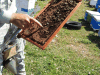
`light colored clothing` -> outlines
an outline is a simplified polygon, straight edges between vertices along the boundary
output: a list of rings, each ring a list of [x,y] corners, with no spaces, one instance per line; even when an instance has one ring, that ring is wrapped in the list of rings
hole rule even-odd
[[[11,19],[11,15],[17,11],[16,4],[16,0],[0,0],[0,23],[9,23],[10,19]]]
[[[0,0],[0,75],[2,75],[3,65],[3,58],[2,54],[3,56],[2,51],[3,51],[1,46],[8,37],[15,31],[17,27],[15,25],[11,25],[9,22],[11,18],[12,13],[15,13],[16,11],[16,2],[15,4],[16,0]],[[14,41],[18,42],[17,43],[16,47],[17,45],[17,53],[16,58],[18,66],[17,68],[18,72],[18,75],[26,75],[25,69],[24,58],[25,58],[24,54],[25,40],[24,41],[21,37],[20,39],[15,39]]]
[[[18,64],[17,71],[18,71],[18,75],[26,75],[26,72],[25,72],[25,64],[24,63],[25,56],[24,55],[25,40],[22,39],[21,37],[20,39],[16,39],[12,41],[15,41],[18,44],[16,45],[17,55],[15,56],[16,57],[17,63]],[[1,47],[2,47],[3,42],[7,39],[7,37],[9,37],[13,32],[11,32],[11,30],[15,30],[17,28],[13,25],[4,24],[2,27],[0,27],[0,31],[1,33],[0,34],[2,35],[0,36],[0,46],[1,46],[0,48],[0,75],[2,75],[2,70],[3,70],[3,63],[2,62],[3,62],[3,56],[2,56],[3,55],[2,52],[3,51]],[[20,72],[23,72],[23,73]],[[23,74],[23,73],[25,73]],[[9,34],[9,35],[8,35]]]
[[[12,34],[16,29],[17,27],[14,25],[10,24],[10,22],[9,22],[11,18],[11,15],[16,12],[19,12],[17,11],[18,9],[16,3],[16,1],[19,1],[17,0],[0,0],[0,75],[2,75],[3,63],[2,65],[3,60],[2,47],[1,46],[6,39],[11,35],[12,35]],[[24,41],[21,37],[20,39],[16,38],[18,39],[13,40],[17,42],[17,46],[16,44],[17,48],[17,53],[16,58],[18,66],[17,68],[18,74],[16,75],[26,75],[25,68],[24,60],[25,58],[24,54],[25,40]],[[34,3],[35,3],[36,0],[34,0],[33,4]],[[23,1],[25,0],[21,0]]]

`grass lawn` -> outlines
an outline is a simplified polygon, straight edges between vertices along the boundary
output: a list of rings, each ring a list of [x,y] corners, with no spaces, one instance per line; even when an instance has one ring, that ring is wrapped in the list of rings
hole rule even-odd
[[[42,50],[40,49],[36,46],[28,42],[26,44],[25,49],[26,55],[25,53],[26,58],[25,59],[26,69],[27,75],[100,75],[100,36],[99,38],[97,32],[94,32],[90,27],[88,23],[84,21],[84,17],[86,9],[87,10],[92,10],[96,9],[94,8],[89,7],[88,2],[83,0],[82,3],[82,4],[78,9],[73,15],[70,19],[70,20],[75,21],[81,22],[82,24],[82,28],[79,30],[70,30],[63,28],[61,29],[57,35],[53,40],[47,47],[45,50]],[[50,0],[43,1],[39,0],[36,2],[36,6],[38,4],[41,8],[42,9]],[[11,72],[5,69],[3,71],[3,75],[14,75]]]

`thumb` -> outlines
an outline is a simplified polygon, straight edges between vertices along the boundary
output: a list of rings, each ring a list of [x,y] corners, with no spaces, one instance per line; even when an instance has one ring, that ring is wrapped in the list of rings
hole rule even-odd
[[[35,22],[41,27],[43,27],[41,23],[37,20],[31,17],[31,19],[30,17],[31,22]]]

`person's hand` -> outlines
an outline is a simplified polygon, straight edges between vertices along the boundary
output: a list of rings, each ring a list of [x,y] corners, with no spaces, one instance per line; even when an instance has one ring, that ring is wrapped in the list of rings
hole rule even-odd
[[[26,14],[23,14],[13,13],[11,17],[11,18],[10,22],[17,26],[18,28],[25,29],[32,25],[32,23],[36,22],[38,25],[42,27],[43,26],[39,23],[41,22],[39,22],[35,19]]]

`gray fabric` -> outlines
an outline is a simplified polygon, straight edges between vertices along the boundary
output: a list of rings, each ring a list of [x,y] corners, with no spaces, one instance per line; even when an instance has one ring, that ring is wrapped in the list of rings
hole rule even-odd
[[[0,23],[9,23],[9,22],[11,18],[12,13],[15,13],[17,11],[16,4],[15,5],[16,0],[12,0],[12,3],[11,0],[0,0]]]
[[[17,27],[15,25],[9,24],[9,23],[12,13],[15,13],[16,11],[16,2],[15,4],[16,0],[0,0],[0,75],[2,75],[3,65],[3,55],[2,50],[3,52],[2,47],[2,46],[5,40],[6,41],[9,37],[10,36],[11,36],[14,31],[15,31]],[[25,69],[24,58],[25,60],[24,52],[24,48],[25,46],[24,41],[26,41],[21,38],[20,39],[16,38],[12,41],[14,41],[18,44],[16,45],[17,47],[17,51],[16,60],[18,65],[17,69],[18,71],[18,75],[26,75]]]
[[[18,74],[19,75],[20,75],[20,72],[24,72],[23,73],[25,72],[25,66],[24,61],[25,57],[24,54],[25,40],[21,38],[20,39],[16,38],[15,39],[14,41],[18,44],[15,46],[17,46],[16,50],[17,48],[16,52],[17,50],[17,55],[15,56],[16,58],[17,63],[18,67],[17,66]],[[17,27],[13,26],[15,25],[6,24],[6,23],[1,27],[0,28],[0,36],[1,34],[0,39],[0,75],[2,75],[2,70],[3,68],[2,67],[3,63],[2,65],[3,60],[3,56],[1,55],[3,55],[2,50],[3,52],[2,47],[2,45],[5,40],[7,40],[7,36],[8,38],[13,32],[14,31],[15,31]],[[27,74],[22,74],[22,75],[26,75]]]

